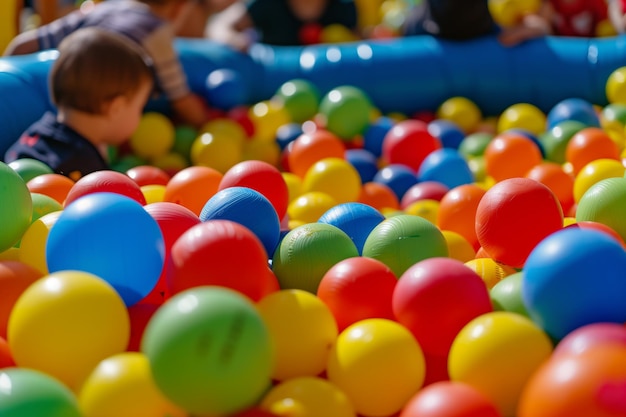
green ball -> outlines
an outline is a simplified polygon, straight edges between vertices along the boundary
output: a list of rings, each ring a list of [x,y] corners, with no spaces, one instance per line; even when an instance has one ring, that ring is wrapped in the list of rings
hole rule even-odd
[[[490,143],[494,136],[493,134],[485,132],[478,132],[466,136],[459,145],[458,151],[466,158],[482,156],[483,155],[488,144]]]
[[[320,102],[320,93],[317,87],[310,81],[302,79],[293,79],[282,84],[274,95],[274,99],[282,103],[284,107],[289,114],[293,122],[298,123],[302,123],[313,118],[313,116],[317,113]]]
[[[139,166],[142,166],[148,164],[148,161],[138,156],[134,155],[126,155],[120,158],[110,167],[114,170],[118,172],[125,173],[132,168]]]
[[[579,201],[576,211],[576,221],[593,221],[607,225],[617,232],[626,241],[626,199],[626,177],[604,179],[591,186],[583,195]]]
[[[0,253],[10,248],[21,239],[22,235],[26,231],[30,224],[33,213],[33,207],[31,194],[21,176],[5,163],[0,162]]]
[[[506,277],[493,286],[490,291],[490,297],[495,310],[513,312],[530,318],[527,310],[523,302],[522,295],[523,272],[517,272]]]
[[[23,159],[18,159],[8,164],[24,181],[26,183],[32,179],[40,175],[45,174],[53,173],[54,171],[46,164],[38,160],[33,159],[29,158],[21,158]]]
[[[427,258],[448,256],[448,250],[445,238],[439,229],[427,219],[417,216],[405,214],[401,214],[389,218],[378,224],[369,234],[364,245],[362,255],[379,260],[389,267],[398,278],[412,265]]]
[[[280,242],[274,253],[272,261],[272,269],[277,278],[282,289],[299,289],[316,294],[320,281],[328,270],[338,262],[351,257],[356,257],[360,255],[355,244],[345,232],[333,225],[322,223],[308,223],[297,227],[288,232]]]
[[[37,416],[54,417],[81,417],[76,397],[66,386],[52,377],[39,371],[22,368],[7,368],[0,371],[0,417],[33,417]]]
[[[188,161],[190,160],[190,155],[192,146],[194,142],[198,135],[198,130],[190,126],[182,125],[175,128],[175,135],[173,147],[172,151],[177,153],[181,155]]]
[[[149,322],[143,335],[141,349],[149,360],[156,384],[169,399],[191,414],[204,415],[231,415],[248,408],[257,403],[270,385],[274,364],[274,353],[268,329],[252,302],[242,294],[224,287],[204,286],[194,288],[177,294],[159,308]]]
[[[38,193],[31,193],[32,202],[33,206],[33,212],[31,222],[31,224],[43,216],[52,212],[59,211],[63,210],[63,206],[59,202],[52,198],[46,195]]]
[[[369,99],[362,90],[352,86],[340,86],[327,93],[323,98],[320,105],[319,112],[325,120],[327,129],[341,138],[347,140],[352,140],[355,136],[360,135],[365,131],[370,124],[370,118],[373,107]]]
[[[544,149],[545,153],[545,160],[562,164],[566,162],[566,148],[571,138],[578,132],[588,126],[580,121],[572,120],[566,120],[557,124],[538,138]]]
[[[626,104],[612,103],[614,104],[609,104],[602,109],[602,115],[606,120],[611,121],[617,121],[622,125],[626,125]]]

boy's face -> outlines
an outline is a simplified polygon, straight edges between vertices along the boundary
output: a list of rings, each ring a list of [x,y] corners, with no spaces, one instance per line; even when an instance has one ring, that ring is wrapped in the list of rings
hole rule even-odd
[[[315,21],[321,17],[327,4],[327,0],[287,0],[289,6],[296,17],[305,22]]]
[[[136,93],[130,97],[121,96],[115,99],[120,101],[119,105],[113,115],[112,125],[114,130],[110,144],[114,145],[118,145],[122,143],[130,137],[138,127],[143,111],[153,87],[153,82],[150,80],[144,80]]]

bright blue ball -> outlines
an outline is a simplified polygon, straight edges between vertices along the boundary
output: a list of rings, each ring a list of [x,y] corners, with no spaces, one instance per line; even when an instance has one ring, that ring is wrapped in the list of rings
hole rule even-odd
[[[226,111],[238,106],[248,103],[248,90],[244,81],[239,73],[230,69],[218,69],[210,72],[206,80],[204,95],[209,104],[214,107]]]
[[[202,222],[210,220],[228,220],[236,222],[250,229],[260,240],[268,254],[268,258],[272,256],[280,238],[280,221],[276,212],[270,201],[262,193],[247,187],[230,187],[219,191],[206,202],[199,217]]]
[[[609,322],[622,323],[626,322],[626,252],[617,240],[602,231],[578,228],[565,228],[550,235],[538,244],[529,255],[523,271],[522,298],[531,318],[550,335],[556,340],[560,340],[573,330],[588,324],[600,322]]]
[[[446,148],[458,149],[460,144],[464,139],[466,135],[458,125],[450,120],[442,119],[436,119],[429,123],[427,129],[431,135],[439,139],[443,147]]]
[[[281,150],[284,150],[288,145],[296,139],[303,134],[302,126],[297,123],[289,123],[278,127],[276,134],[276,140]]]
[[[346,160],[356,169],[359,174],[363,184],[372,181],[378,171],[378,167],[377,158],[370,152],[364,149],[348,149],[345,153]]]
[[[591,103],[585,100],[578,98],[569,98],[561,101],[551,108],[547,116],[548,130],[561,122],[567,120],[573,120],[581,122],[590,127],[600,127],[600,121],[596,111]]]
[[[350,202],[337,205],[330,209],[321,216],[318,222],[332,225],[337,227],[346,233],[355,244],[358,250],[359,255],[361,255],[364,243],[372,230],[381,222],[386,218],[377,210],[366,204],[355,202]]]
[[[369,151],[377,157],[380,157],[382,153],[382,144],[385,136],[389,131],[393,127],[394,123],[392,119],[383,116],[378,118],[378,119],[369,125],[363,135],[363,148]]]
[[[391,164],[378,171],[373,180],[373,182],[381,183],[389,187],[397,197],[399,201],[401,200],[406,191],[418,182],[417,177],[413,171],[408,167],[402,164]]]
[[[450,189],[466,184],[470,184],[475,181],[474,176],[465,159],[459,152],[454,149],[448,148],[442,148],[432,152],[424,159],[419,168],[417,177],[420,182],[427,181],[435,181],[444,184]]]
[[[91,273],[107,281],[119,294],[127,306],[132,306],[149,294],[156,285],[164,265],[165,253],[164,239],[158,224],[154,219],[137,201],[119,194],[104,192],[99,192],[80,197],[65,208],[49,232],[46,248],[46,257],[48,268],[50,273],[66,270],[77,270]]]

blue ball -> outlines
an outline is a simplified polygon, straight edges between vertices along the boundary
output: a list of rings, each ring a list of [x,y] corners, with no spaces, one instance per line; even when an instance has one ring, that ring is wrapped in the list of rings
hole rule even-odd
[[[228,220],[239,223],[252,231],[260,240],[268,254],[268,258],[272,256],[280,238],[280,220],[271,202],[262,193],[247,187],[230,187],[219,191],[206,202],[199,217],[202,222],[210,220]]]
[[[522,298],[531,318],[553,338],[559,340],[575,329],[588,324],[600,322],[626,323],[626,281],[624,273],[626,269],[626,253],[618,241],[604,232],[590,229],[574,228],[564,228],[550,235],[538,244],[529,255],[523,271]]]
[[[600,121],[596,111],[591,103],[585,100],[578,98],[569,98],[561,101],[551,108],[547,116],[548,130],[561,122],[567,120],[572,120],[581,122],[590,127],[600,127]]]
[[[378,166],[377,159],[371,152],[364,149],[348,149],[345,153],[346,160],[356,169],[359,174],[363,184],[372,181],[378,171]]]
[[[239,73],[230,69],[218,69],[212,71],[207,77],[205,87],[204,96],[210,105],[216,108],[226,111],[238,106],[248,103],[248,90],[244,81]]]
[[[363,148],[369,151],[377,157],[380,157],[382,153],[382,144],[385,136],[394,124],[393,119],[384,116],[379,118],[370,125],[363,134]]]
[[[381,183],[389,187],[397,197],[400,202],[402,197],[409,188],[418,183],[417,177],[410,168],[402,164],[390,164],[377,172],[373,180],[373,182]]]
[[[303,134],[302,126],[297,123],[289,123],[278,127],[276,134],[276,140],[282,152],[288,145],[296,139]]]
[[[376,209],[366,204],[355,202],[350,202],[337,205],[330,209],[321,216],[318,222],[333,225],[345,232],[354,243],[358,250],[359,255],[361,255],[364,243],[372,230],[381,222],[386,218]]]
[[[149,294],[156,285],[164,265],[165,253],[164,239],[158,223],[137,201],[119,194],[104,192],[99,192],[80,197],[65,208],[49,232],[46,248],[47,265],[50,273],[66,270],[77,270],[91,273],[107,281],[119,294],[127,306],[132,306]]]
[[[437,119],[430,122],[427,129],[431,135],[439,139],[443,147],[446,148],[458,149],[460,144],[465,139],[465,134],[457,124],[449,120],[443,119]]]
[[[435,181],[445,185],[450,189],[466,184],[470,184],[475,181],[474,176],[466,160],[457,150],[449,148],[442,148],[432,152],[424,159],[419,168],[417,176],[419,182],[428,181]]]

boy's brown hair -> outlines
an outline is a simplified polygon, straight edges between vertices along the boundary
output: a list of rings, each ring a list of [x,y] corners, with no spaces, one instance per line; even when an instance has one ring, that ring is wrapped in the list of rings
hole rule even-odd
[[[143,82],[154,80],[149,58],[141,49],[119,35],[104,30],[91,27],[78,30],[67,36],[59,46],[59,55],[53,65],[50,75],[50,85],[53,102],[58,106],[62,106],[92,114],[100,114],[104,112],[106,104],[118,96],[132,97],[140,88]]]

